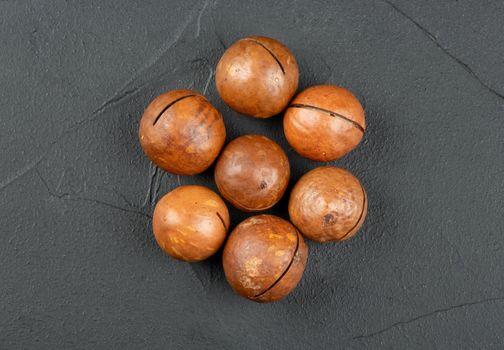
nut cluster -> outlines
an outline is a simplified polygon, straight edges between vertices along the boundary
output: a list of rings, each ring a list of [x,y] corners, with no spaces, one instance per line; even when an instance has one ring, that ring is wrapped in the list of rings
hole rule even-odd
[[[301,280],[308,258],[308,248],[302,236],[317,242],[343,241],[354,236],[365,220],[368,203],[367,194],[359,180],[346,170],[332,166],[323,166],[311,170],[300,178],[291,191],[288,207],[290,221],[271,215],[253,215],[237,225],[226,240],[230,225],[229,213],[225,202],[217,193],[203,186],[180,186],[163,196],[156,205],[153,217],[153,230],[155,239],[162,250],[174,258],[188,262],[201,261],[216,253],[224,245],[222,262],[226,278],[233,289],[242,296],[257,302],[269,302],[279,300],[287,296]],[[190,90],[173,90],[157,96],[147,107],[140,122],[139,137],[141,146],[148,158],[160,168],[177,175],[194,175],[206,171],[216,159],[214,177],[217,189],[225,200],[235,207],[246,212],[255,212],[272,208],[287,191],[291,171],[288,157],[277,143],[261,135],[243,135],[229,142],[224,148],[226,133],[224,120],[220,112],[200,93]],[[294,96],[298,87],[299,71],[295,57],[285,45],[271,38],[253,36],[239,40],[226,50],[217,65],[215,78],[217,90],[223,101],[236,112],[258,118],[269,118],[284,112],[283,127],[286,140],[298,154],[314,161],[327,162],[336,160],[347,154],[360,143],[366,128],[364,111],[358,99],[346,89],[333,85],[312,86]]]

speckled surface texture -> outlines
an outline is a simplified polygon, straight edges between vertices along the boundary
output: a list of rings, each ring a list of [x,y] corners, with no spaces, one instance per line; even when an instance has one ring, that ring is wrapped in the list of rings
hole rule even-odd
[[[502,38],[504,7],[503,1],[410,1],[402,0],[274,1],[148,1],[126,2],[23,1],[5,0],[0,2],[0,343],[1,349],[178,349],[296,349],[319,348],[348,349],[502,349],[504,345],[504,45]],[[241,116],[229,109],[218,97],[213,78],[214,68],[225,47],[242,37],[255,34],[275,37],[291,48],[300,66],[300,90],[313,84],[334,83],[347,87],[361,100],[367,114],[365,139],[356,150],[334,164],[351,170],[363,183],[369,198],[369,213],[363,228],[355,238],[342,244],[317,245],[309,242],[310,252],[306,272],[298,288],[285,301],[262,306],[235,295],[225,281],[219,256],[202,263],[188,264],[166,257],[156,245],[151,230],[151,215],[156,198],[180,184],[205,184],[215,189],[211,170],[196,177],[177,177],[154,169],[142,153],[137,137],[139,119],[150,98],[168,89],[187,88],[202,91],[223,114],[230,139],[246,133],[261,133],[279,143],[290,157],[292,173],[290,187],[305,172],[318,164],[299,157],[284,141],[281,117],[259,120]],[[268,212],[287,217],[287,197]],[[249,215],[231,209],[232,227]]]

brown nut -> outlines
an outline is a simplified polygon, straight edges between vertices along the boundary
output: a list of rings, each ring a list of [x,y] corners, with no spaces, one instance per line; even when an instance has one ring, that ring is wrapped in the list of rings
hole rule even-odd
[[[290,145],[302,156],[317,161],[332,161],[338,159],[352,150],[358,145],[362,138],[366,127],[364,111],[358,99],[349,91],[341,87],[330,85],[321,85],[307,88],[296,96],[290,104],[285,114],[283,122],[285,136]]]
[[[153,229],[155,238],[158,244],[164,252],[179,260],[191,262],[204,260],[218,251],[225,239],[230,222],[228,210],[220,196],[206,187],[189,185],[178,187],[161,198],[155,208],[153,218]]]
[[[270,38],[258,36],[251,36],[238,41],[226,50],[219,62],[216,69],[216,84],[218,92],[225,103],[239,113],[260,118],[267,118],[278,114],[285,108],[297,89],[299,76],[298,65],[292,53],[282,43]]]
[[[302,277],[308,256],[308,249],[301,235],[289,222],[273,215],[259,215],[248,218],[237,226],[231,234],[224,249],[223,258],[223,265],[226,278],[233,289],[240,295],[257,302],[269,302],[279,300],[288,295],[296,286]]]
[[[292,190],[288,208],[291,222],[308,238],[318,242],[340,241],[348,239],[355,235],[365,220],[368,205],[366,192],[358,180],[349,172],[340,168],[328,166],[314,169],[302,176]]]
[[[156,165],[169,172],[180,175],[192,175],[200,173],[207,169],[217,157],[225,141],[226,131],[222,116],[203,95],[191,90],[172,90],[157,97],[148,105],[141,119],[139,133],[140,143],[145,153]]]
[[[215,166],[215,178],[216,184],[222,196],[239,209],[250,212],[268,209],[278,202],[283,195],[287,187],[290,174],[289,160],[280,146],[273,141],[263,136],[257,135],[247,135],[236,138],[225,147]]]

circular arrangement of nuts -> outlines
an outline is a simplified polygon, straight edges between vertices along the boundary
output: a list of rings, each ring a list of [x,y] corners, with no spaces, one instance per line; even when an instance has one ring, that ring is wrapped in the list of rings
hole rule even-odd
[[[277,301],[287,296],[301,280],[308,258],[308,248],[302,236],[317,242],[331,242],[347,240],[355,235],[362,225],[367,214],[368,200],[366,192],[359,180],[346,170],[332,166],[321,166],[310,171],[302,176],[291,191],[288,206],[290,222],[273,215],[255,215],[238,224],[227,238],[231,222],[226,203],[218,194],[203,186],[180,186],[163,196],[156,205],[152,222],[155,239],[162,250],[174,258],[188,262],[201,261],[213,255],[224,245],[222,262],[226,278],[233,290],[241,296],[257,302]],[[247,212],[256,212],[271,208],[283,197],[287,189],[291,172],[288,157],[277,143],[261,135],[243,135],[233,140],[223,148],[227,136],[222,114],[200,93],[190,90],[173,90],[157,96],[146,108],[140,122],[139,135],[141,147],[149,159],[160,168],[177,175],[196,175],[206,170],[216,161],[214,175],[216,185],[223,198],[238,209]],[[223,101],[236,112],[258,118],[269,118],[284,112],[283,126],[286,140],[299,155],[315,161],[328,162],[341,158],[355,148],[361,141],[366,127],[364,110],[356,97],[345,88],[332,85],[311,86],[294,97],[298,86],[299,70],[294,55],[282,43],[267,37],[252,36],[239,40],[226,50],[217,65],[215,78],[217,90]]]

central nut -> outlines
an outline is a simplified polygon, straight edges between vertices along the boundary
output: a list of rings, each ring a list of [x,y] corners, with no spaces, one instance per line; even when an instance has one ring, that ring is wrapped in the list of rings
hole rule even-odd
[[[287,187],[290,175],[289,160],[279,145],[264,136],[256,135],[245,135],[234,140],[226,146],[215,167],[215,180],[220,193],[237,208],[246,211],[256,211],[268,209],[278,202],[283,195]]]

